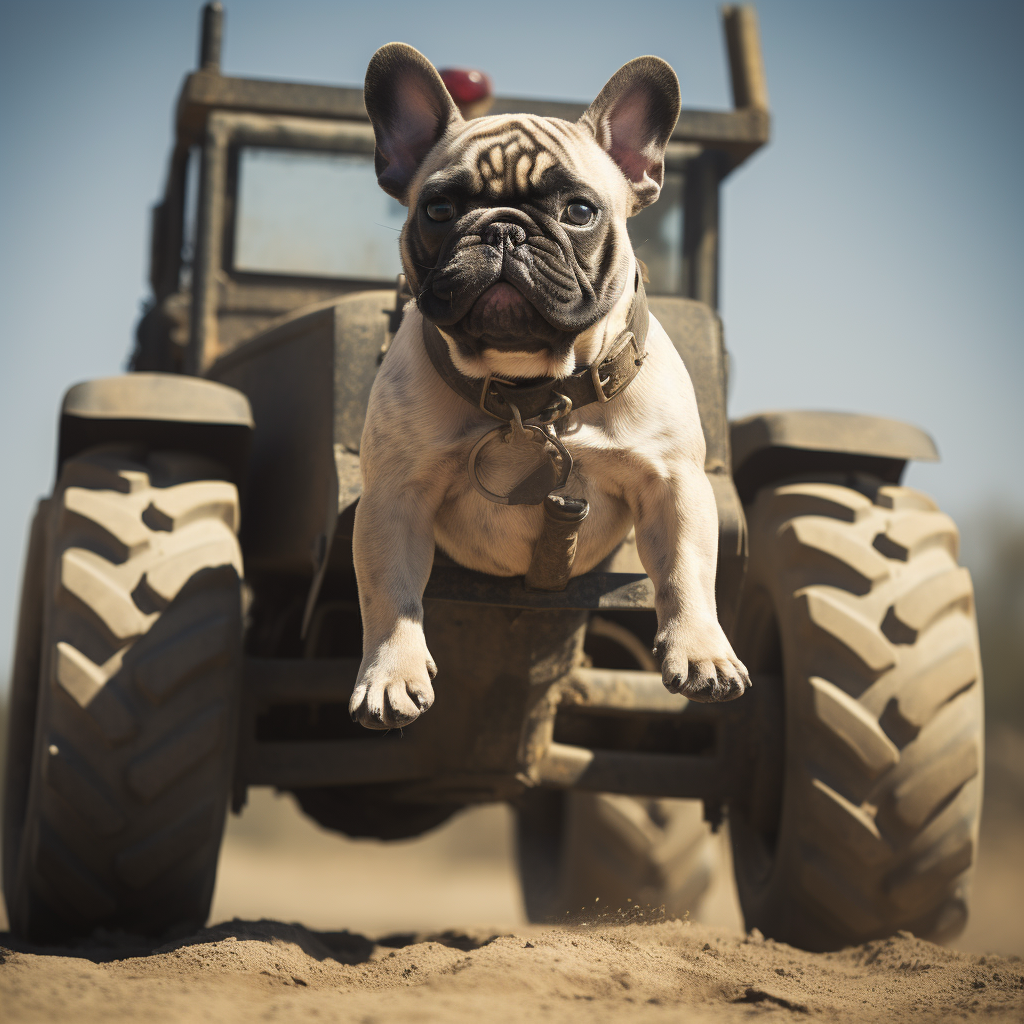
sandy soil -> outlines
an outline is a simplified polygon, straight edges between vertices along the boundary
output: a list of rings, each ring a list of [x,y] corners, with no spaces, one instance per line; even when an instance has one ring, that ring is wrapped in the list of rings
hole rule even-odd
[[[359,934],[318,932],[276,922],[232,921],[157,950],[91,949],[62,955],[23,951],[5,952],[2,979],[6,1021],[247,1021],[255,1017],[266,1020],[383,1021],[677,1021],[683,1009],[689,1021],[741,1021],[770,1011],[775,1021],[813,1016],[830,1021],[985,1019],[1019,1021],[1024,1015],[1024,965],[1020,960],[959,954],[906,935],[833,954],[814,956],[765,940],[678,921],[613,927],[525,929],[494,935],[479,932],[387,937],[374,942]]]
[[[68,950],[32,948],[0,933],[0,1016],[5,1022],[222,1021],[262,1020],[507,1022],[663,1020],[730,1021],[761,1017],[853,1022],[958,1019],[1024,1020],[1024,740],[1014,733],[990,737],[986,809],[971,923],[951,951],[905,934],[834,954],[813,955],[743,933],[724,844],[721,869],[710,894],[690,920],[541,929],[524,923],[510,854],[511,820],[503,808],[478,809],[420,840],[388,845],[348,841],[322,831],[299,814],[289,799],[255,791],[245,814],[229,824],[211,920],[223,922],[186,940],[152,949],[111,935]]]

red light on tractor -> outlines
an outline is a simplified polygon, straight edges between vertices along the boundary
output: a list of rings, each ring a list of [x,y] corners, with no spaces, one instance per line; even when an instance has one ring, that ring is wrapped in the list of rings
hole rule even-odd
[[[441,78],[464,118],[469,119],[480,116],[487,112],[493,101],[491,78],[482,72],[474,69],[446,68],[439,71]]]

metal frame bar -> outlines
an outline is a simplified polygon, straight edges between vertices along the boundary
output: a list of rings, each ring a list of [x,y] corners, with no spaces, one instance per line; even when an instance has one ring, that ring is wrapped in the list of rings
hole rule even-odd
[[[539,762],[537,778],[540,784],[548,787],[655,797],[701,799],[712,802],[725,798],[724,775],[718,758],[691,755],[594,750],[553,742]]]
[[[200,70],[189,75],[183,86],[178,105],[178,134],[183,141],[191,144],[200,140],[208,118],[219,112],[311,117],[329,121],[368,122],[361,89],[231,77],[209,70]],[[673,142],[689,143],[729,153],[737,166],[769,140],[770,117],[766,109],[747,107],[730,111],[683,109],[672,135]],[[586,104],[546,101],[530,98],[496,97],[489,114],[527,113],[575,121],[587,110]]]
[[[358,671],[359,659],[270,659],[249,657],[244,664],[242,726],[238,760],[240,786],[269,785],[285,788],[308,786],[339,786],[436,781],[443,790],[448,778],[432,778],[430,750],[420,750],[414,736],[386,736],[327,741],[261,741],[256,738],[256,719],[275,706],[293,704],[338,704],[345,700]],[[685,752],[675,754],[598,750],[552,741],[546,729],[547,740],[539,747],[523,746],[531,753],[519,776],[490,776],[474,770],[471,755],[458,776],[459,781],[479,777],[478,799],[487,799],[489,782],[494,800],[509,790],[531,785],[664,797],[699,798],[713,803],[723,801],[728,777],[718,751],[709,757]],[[559,708],[572,711],[607,712],[627,721],[633,715],[668,715],[714,723],[722,720],[722,711],[667,693],[658,673],[577,668],[555,684],[560,695]]]

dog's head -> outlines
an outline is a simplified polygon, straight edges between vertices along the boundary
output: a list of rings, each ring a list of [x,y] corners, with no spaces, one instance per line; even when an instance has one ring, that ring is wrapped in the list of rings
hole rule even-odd
[[[641,57],[620,68],[577,123],[529,115],[500,115],[464,121],[435,69],[422,54],[405,44],[393,43],[378,50],[368,66],[364,97],[376,140],[375,166],[381,188],[410,208],[400,243],[404,268],[421,313],[442,331],[458,368],[470,375],[565,376],[596,358],[604,337],[599,328],[632,284],[633,257],[625,220],[658,198],[664,174],[664,151],[680,112],[678,79],[668,64],[656,57]]]

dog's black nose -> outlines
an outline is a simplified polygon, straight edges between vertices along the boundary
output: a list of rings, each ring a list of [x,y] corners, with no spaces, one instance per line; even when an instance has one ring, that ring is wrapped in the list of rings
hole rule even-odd
[[[513,249],[525,243],[527,237],[524,229],[520,225],[500,222],[496,222],[487,226],[483,234],[483,240],[486,244],[498,249],[505,247]]]

